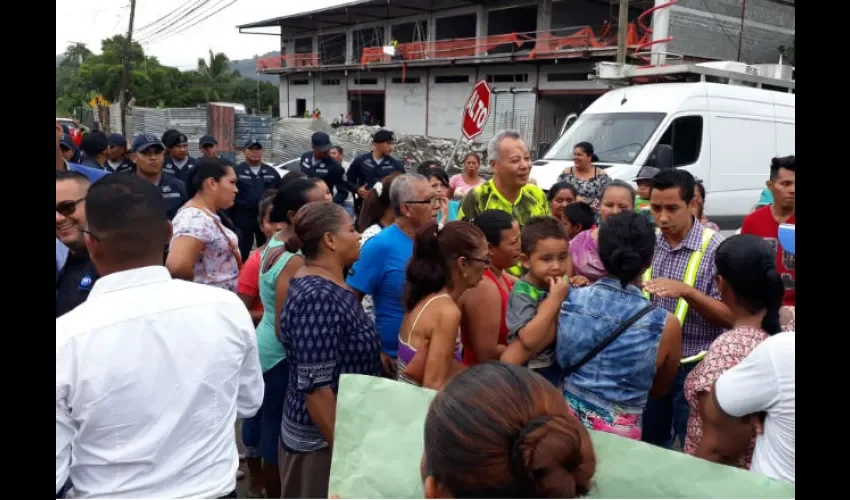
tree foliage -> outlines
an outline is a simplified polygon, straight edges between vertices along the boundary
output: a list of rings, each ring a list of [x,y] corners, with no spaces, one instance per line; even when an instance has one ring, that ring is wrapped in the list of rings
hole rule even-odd
[[[209,60],[200,58],[196,70],[186,71],[163,65],[154,57],[146,55],[141,44],[133,41],[128,53],[132,77],[130,94],[135,100],[136,107],[191,107],[212,101],[240,102],[251,108],[267,111],[279,100],[277,86],[264,82],[258,83],[254,80],[242,78],[240,74],[230,69],[230,62],[225,54],[209,52]],[[126,38],[120,34],[101,41],[101,54],[94,54],[83,44],[72,44],[66,50],[56,70],[56,101],[57,115],[72,115],[76,108],[83,106],[94,96],[99,94],[111,102],[117,102],[119,98],[126,42]],[[257,108],[258,94],[260,104]]]

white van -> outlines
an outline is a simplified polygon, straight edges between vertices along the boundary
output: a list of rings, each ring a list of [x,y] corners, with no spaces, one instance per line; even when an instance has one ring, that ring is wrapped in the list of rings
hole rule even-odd
[[[604,169],[610,177],[631,182],[641,166],[647,164],[655,147],[662,143],[673,147],[673,167],[686,169],[703,182],[707,192],[705,214],[723,229],[736,229],[752,208],[768,178],[771,158],[795,154],[795,94],[746,86],[701,81],[693,83],[657,83],[625,87],[609,91],[593,102],[532,167],[531,177],[543,190],[549,190],[563,170],[571,166],[575,144],[586,141],[592,144],[599,159],[596,165]]]

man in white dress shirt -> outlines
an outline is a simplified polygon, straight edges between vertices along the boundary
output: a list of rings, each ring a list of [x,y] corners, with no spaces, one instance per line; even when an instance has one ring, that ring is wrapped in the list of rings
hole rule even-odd
[[[252,417],[261,406],[264,387],[258,356],[254,326],[247,310],[235,293],[173,278],[162,264],[163,250],[172,233],[161,195],[155,186],[134,176],[112,175],[90,188],[86,200],[86,245],[100,276],[86,302],[56,320],[56,495],[70,482],[74,498],[235,498],[236,471],[239,464],[234,429],[236,419]]]

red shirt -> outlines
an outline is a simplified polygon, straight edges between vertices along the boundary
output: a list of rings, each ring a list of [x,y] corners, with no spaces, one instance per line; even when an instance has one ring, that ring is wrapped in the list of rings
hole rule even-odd
[[[484,278],[487,278],[494,282],[499,290],[501,298],[501,319],[498,339],[497,343],[503,345],[507,345],[508,328],[506,324],[505,315],[509,296],[513,283],[503,274],[501,280],[497,279],[490,269],[484,270]],[[479,363],[479,362],[472,348],[468,349],[464,348],[463,353],[462,364],[466,366],[473,366]],[[467,329],[462,326],[461,330],[462,344],[471,346],[471,340]]]
[[[785,285],[785,293],[782,305],[795,306],[795,256],[785,252],[782,248],[778,238],[779,224],[774,217],[769,206],[765,206],[754,211],[745,218],[741,230],[741,234],[750,234],[764,238],[776,251],[776,264]],[[795,215],[793,215],[785,222],[789,224],[795,224]]]
[[[252,252],[240,271],[237,287],[237,293],[246,295],[255,299],[251,309],[258,312],[263,312],[263,307],[262,302],[259,298],[259,291],[258,284],[261,260],[261,253],[258,249]]]

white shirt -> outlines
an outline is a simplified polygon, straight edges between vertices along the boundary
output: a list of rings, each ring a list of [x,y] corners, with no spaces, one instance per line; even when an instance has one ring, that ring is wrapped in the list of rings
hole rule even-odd
[[[795,332],[784,332],[775,335],[760,344],[739,364],[722,375],[716,382],[715,393],[719,406],[728,415],[739,417],[763,411],[767,413],[762,434],[757,436],[751,470],[772,478],[795,482]]]
[[[233,492],[239,460],[235,437],[235,420],[254,416],[262,404],[264,385],[258,356],[255,330],[247,309],[235,293],[210,286],[172,279],[164,266],[153,266],[106,275],[96,282],[86,302],[56,320],[56,488],[58,493],[70,476],[75,498],[217,498]]]

